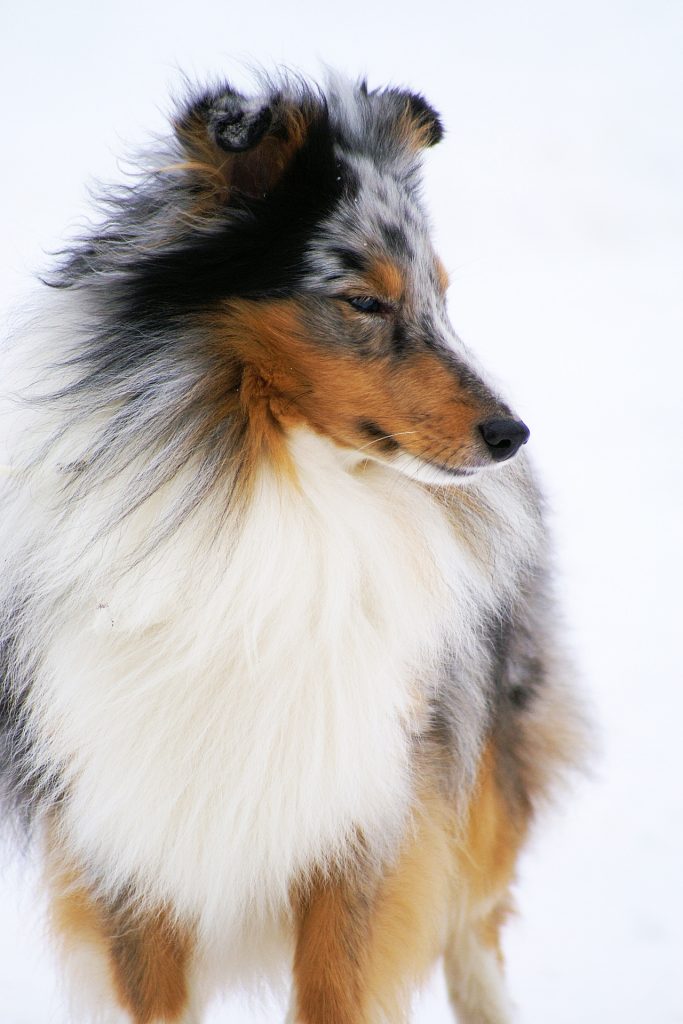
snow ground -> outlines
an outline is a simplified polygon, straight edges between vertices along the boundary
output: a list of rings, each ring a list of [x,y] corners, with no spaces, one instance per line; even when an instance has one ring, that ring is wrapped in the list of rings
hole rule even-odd
[[[601,751],[593,773],[543,825],[523,862],[517,898],[522,912],[506,934],[510,979],[522,1024],[672,1024],[683,1021],[681,864],[683,841],[680,735],[681,491],[679,452],[683,309],[683,71],[683,6],[673,0],[603,0],[492,2],[388,0],[248,8],[206,0],[88,5],[72,0],[51,4],[31,0],[4,10],[0,63],[4,124],[1,302],[9,306],[25,289],[28,275],[83,212],[87,177],[120,178],[115,156],[162,125],[168,87],[178,80],[177,67],[197,76],[234,70],[234,58],[281,61],[319,74],[321,60],[356,74],[367,70],[372,83],[403,82],[423,91],[442,112],[450,134],[428,158],[427,192],[442,256],[452,273],[451,311],[457,329],[495,372],[532,430],[532,447],[553,507],[561,587],[571,643],[598,723]],[[11,861],[0,878],[0,1024],[67,1024],[46,950],[30,872]],[[439,1024],[450,1019],[439,978],[416,1007],[416,1024]],[[273,1014],[234,1000],[213,1012],[210,1023],[273,1020]]]

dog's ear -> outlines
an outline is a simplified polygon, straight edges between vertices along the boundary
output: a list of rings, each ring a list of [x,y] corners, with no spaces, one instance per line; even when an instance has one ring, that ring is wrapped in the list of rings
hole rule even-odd
[[[182,166],[195,177],[196,183],[201,189],[209,189],[216,199],[224,203],[239,202],[240,198],[264,198],[275,185],[297,151],[304,143],[309,125],[315,114],[315,103],[311,96],[295,100],[275,91],[262,97],[249,98],[228,87],[206,93],[186,106],[174,122],[174,129],[186,159]]]
[[[368,93],[365,84],[361,83],[360,90],[362,95],[367,96],[371,103],[379,104],[384,114],[389,116],[393,123],[395,132],[400,144],[414,150],[430,147],[438,143],[444,137],[444,128],[439,115],[421,94],[392,88],[375,91]]]
[[[420,93],[405,93],[406,108],[405,117],[408,123],[408,127],[417,148],[424,148],[434,146],[444,138],[444,127],[439,115]]]

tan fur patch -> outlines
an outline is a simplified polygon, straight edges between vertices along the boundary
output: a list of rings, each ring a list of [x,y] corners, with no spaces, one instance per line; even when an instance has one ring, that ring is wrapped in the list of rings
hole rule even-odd
[[[519,812],[514,816],[509,803],[505,798],[496,781],[495,752],[490,742],[483,751],[477,780],[468,811],[467,825],[462,843],[458,849],[459,874],[469,898],[473,903],[487,902],[506,892],[512,880],[517,856],[527,831],[529,820],[528,813]]]
[[[370,285],[369,293],[398,303],[404,296],[406,284],[404,273],[392,262],[386,259],[376,259],[371,262],[369,269],[363,273],[363,277]]]
[[[175,126],[177,135],[188,155],[187,160],[166,170],[183,170],[195,176],[202,189],[204,199],[212,199],[220,203],[227,202],[234,192],[254,197],[263,195],[273,188],[298,149],[303,145],[308,127],[308,117],[302,109],[292,108],[277,111],[278,127],[277,133],[268,133],[251,149],[237,153],[228,153],[215,144],[209,135],[203,113],[193,112]]]
[[[180,1020],[187,1005],[187,970],[192,947],[191,930],[178,925],[167,910],[136,912],[125,897],[115,902],[106,902],[92,894],[77,867],[69,864],[53,850],[49,859],[49,882],[51,893],[51,920],[54,931],[67,950],[85,946],[97,953],[108,968],[113,1000],[130,1013],[133,1024],[152,1024],[159,1021],[171,1023]]]
[[[369,357],[355,351],[351,345],[332,350],[309,335],[304,311],[296,300],[280,300],[264,303],[237,301],[230,303],[223,318],[213,317],[212,328],[217,344],[236,352],[260,387],[244,391],[250,417],[255,417],[257,403],[265,403],[269,415],[257,414],[272,440],[275,436],[271,427],[275,422],[284,428],[302,422],[345,446],[360,447],[368,440],[359,428],[359,421],[368,420],[378,424],[384,434],[396,436],[405,452],[458,468],[478,447],[476,425],[492,413],[492,398],[481,397],[463,384],[445,358],[430,352],[415,353],[393,361],[390,356]]]
[[[423,800],[417,812],[413,827],[395,866],[386,876],[380,886],[373,916],[371,940],[368,956],[366,999],[368,1018],[374,1020],[378,1009],[391,1021],[405,1021],[412,993],[424,980],[443,951],[455,894],[455,865],[454,840],[456,825],[453,809],[437,793],[429,793]]]
[[[124,902],[120,906],[109,907],[103,914],[105,928],[109,938],[109,949],[119,1002],[131,1012],[136,1024],[151,1024],[157,1020],[170,1021],[179,1020],[187,1004],[188,993],[186,973],[191,945],[189,935],[178,927],[167,910],[161,909],[153,913],[136,914]]]
[[[372,897],[360,878],[328,877],[321,876],[303,887],[293,902],[299,925],[294,963],[294,978],[297,1024],[358,1024],[362,1021],[369,922]]]
[[[246,461],[244,467],[246,488],[253,481],[257,467],[265,460],[283,477],[295,480],[295,470],[285,440],[284,426],[295,421],[296,417],[287,399],[281,397],[274,388],[272,380],[260,373],[257,367],[250,365],[244,369],[240,389],[240,402],[248,423]]]
[[[431,144],[432,128],[428,120],[417,116],[411,102],[407,98],[403,114],[399,119],[398,128],[399,137],[407,148],[417,151],[427,147]]]
[[[463,941],[462,955],[470,955],[474,944],[490,950],[501,963],[500,931],[509,911],[508,889],[525,826],[510,819],[508,807],[496,787],[492,748],[485,748],[479,776],[464,826],[452,805],[433,785],[423,793],[399,857],[382,877],[374,877],[371,869],[366,874],[326,880],[311,888],[297,907],[299,933],[294,974],[299,1001],[296,1019],[300,1024],[362,1022],[381,1018],[394,1022],[407,1021],[411,997],[449,945],[449,956],[458,955],[458,941]]]
[[[445,266],[441,259],[437,257],[436,262],[437,279],[441,290],[444,295],[450,286],[450,278]]]
[[[49,881],[51,893],[50,916],[52,927],[61,940],[69,944],[74,940],[93,946],[106,958],[109,953],[98,907],[81,881],[78,870],[61,865],[52,865]]]

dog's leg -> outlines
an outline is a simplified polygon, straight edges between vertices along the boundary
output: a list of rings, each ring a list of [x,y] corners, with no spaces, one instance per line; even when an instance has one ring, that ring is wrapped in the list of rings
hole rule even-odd
[[[308,884],[304,892],[296,898],[297,937],[294,961],[294,982],[293,1005],[289,1018],[297,1024],[361,1024],[366,1021],[364,991],[373,899],[372,884],[364,882],[358,870],[345,875],[323,876]]]
[[[62,860],[57,870],[50,870],[51,922],[61,949],[72,996],[72,1010],[75,1020],[95,1020],[109,1024],[198,1024],[199,1016],[196,994],[191,991],[191,969],[194,952],[192,932],[178,923],[166,909],[138,911],[126,896],[112,901],[93,895],[78,871],[66,869]]]
[[[453,813],[439,797],[429,794],[421,801],[408,827],[405,842],[395,862],[382,873],[355,871],[342,878],[320,880],[300,903],[298,914],[298,937],[294,967],[294,1001],[287,1024],[399,1024],[408,1020],[413,995],[443,952],[449,919],[455,862],[453,838]]]
[[[189,1024],[195,1016],[191,1006],[190,977],[190,962],[193,943],[189,931],[175,923],[166,911],[160,910],[150,914],[131,913],[124,905],[121,909],[114,907],[105,912],[105,928],[107,933],[109,957],[116,996],[128,1012],[134,1024],[151,1024],[158,1021]]]
[[[444,960],[446,978],[451,1004],[456,1012],[459,1024],[508,1024],[513,1018],[512,1005],[508,997],[504,979],[502,955],[500,945],[500,928],[505,916],[504,910],[496,908],[480,922],[463,923],[449,938]]]
[[[530,809],[521,802],[514,803],[504,792],[494,746],[491,742],[483,751],[477,780],[470,802],[467,824],[457,845],[457,891],[444,959],[449,994],[460,1024],[508,1024],[512,1019],[512,1007],[505,988],[500,932],[511,908],[509,891],[519,850],[528,829]]]

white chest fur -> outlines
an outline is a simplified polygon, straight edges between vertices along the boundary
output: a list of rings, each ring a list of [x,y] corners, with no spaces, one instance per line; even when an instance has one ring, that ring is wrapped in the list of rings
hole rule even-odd
[[[56,538],[45,558],[62,559],[62,576],[71,573],[78,596],[52,636],[33,699],[33,716],[46,762],[58,765],[71,790],[64,817],[65,840],[71,849],[123,885],[135,878],[152,898],[169,899],[212,929],[283,903],[293,878],[316,862],[342,857],[359,830],[378,850],[392,845],[404,821],[411,794],[410,737],[444,643],[470,642],[473,621],[486,589],[482,567],[456,538],[440,506],[422,488],[377,466],[348,472],[336,448],[304,432],[292,441],[301,486],[297,488],[263,471],[246,518],[216,532],[221,508],[206,506],[147,559],[114,583],[111,566],[131,539],[125,533],[102,548],[98,564],[78,565],[77,536]],[[125,529],[133,535],[145,531],[145,517],[160,514],[149,507],[132,517]]]

